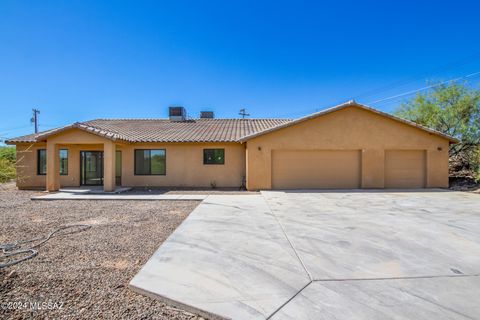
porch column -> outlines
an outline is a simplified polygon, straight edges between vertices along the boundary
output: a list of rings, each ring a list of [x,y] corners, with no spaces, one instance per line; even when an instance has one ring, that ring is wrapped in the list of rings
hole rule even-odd
[[[115,151],[116,153],[115,144],[113,141],[108,141],[104,143],[104,181],[103,179],[104,185],[104,192],[110,192],[115,191]]]
[[[60,176],[59,153],[59,148],[57,144],[52,143],[47,140],[47,150],[46,159],[47,163],[46,180],[46,190],[50,192],[51,191],[58,191],[60,187]]]

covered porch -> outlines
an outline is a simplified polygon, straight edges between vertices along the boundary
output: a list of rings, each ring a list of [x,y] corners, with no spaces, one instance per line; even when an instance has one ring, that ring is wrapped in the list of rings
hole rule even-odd
[[[73,187],[90,186],[103,187],[103,192],[114,192],[117,185],[121,185],[121,154],[120,147],[114,140],[86,132],[75,128],[46,137],[46,190],[50,192],[57,191],[62,187]],[[67,150],[68,175],[61,175],[60,165],[60,161],[66,161],[60,159],[60,150]]]

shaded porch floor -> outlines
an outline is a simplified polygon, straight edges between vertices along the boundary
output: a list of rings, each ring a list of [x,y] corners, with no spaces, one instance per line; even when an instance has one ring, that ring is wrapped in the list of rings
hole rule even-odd
[[[116,191],[106,192],[104,191],[104,187],[100,185],[101,186],[88,186],[74,187],[70,187],[60,188],[58,192],[62,193],[81,194],[117,194],[126,192],[132,189],[129,187],[125,187],[117,186],[115,190]]]

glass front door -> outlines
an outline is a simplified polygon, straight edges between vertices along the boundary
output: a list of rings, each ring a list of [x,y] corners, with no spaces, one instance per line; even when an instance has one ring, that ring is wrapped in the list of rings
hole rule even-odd
[[[90,185],[88,186],[97,185],[103,185],[103,151],[81,151],[80,153],[81,157],[80,161],[81,177],[81,185]]]
[[[116,172],[115,176],[116,180],[116,184],[117,186],[121,186],[121,182],[122,164],[122,156],[121,151],[116,151],[116,161],[115,172]]]

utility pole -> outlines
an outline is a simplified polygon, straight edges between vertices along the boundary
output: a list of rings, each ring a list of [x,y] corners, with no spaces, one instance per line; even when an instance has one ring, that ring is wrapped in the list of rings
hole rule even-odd
[[[34,123],[35,131],[35,133],[38,133],[38,114],[40,114],[40,110],[35,108],[31,110],[33,111],[33,117],[31,118],[31,122]]]
[[[244,109],[240,109],[239,115],[243,116],[242,117],[243,120],[246,116],[250,116],[250,114],[246,113],[246,109],[242,108]]]

